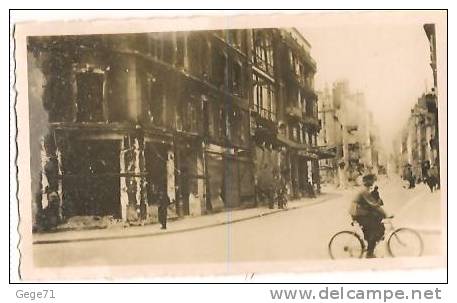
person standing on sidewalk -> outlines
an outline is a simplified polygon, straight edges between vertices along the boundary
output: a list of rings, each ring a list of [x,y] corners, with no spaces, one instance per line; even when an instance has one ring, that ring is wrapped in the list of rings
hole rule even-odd
[[[430,168],[429,175],[427,180],[427,184],[429,187],[431,192],[438,189],[438,183],[439,179],[438,174],[438,170],[435,164]]]
[[[158,209],[158,216],[159,222],[161,225],[161,229],[166,229],[167,227],[167,214],[168,206],[170,205],[170,201],[167,195],[161,190],[158,193],[158,204],[159,202]]]
[[[287,204],[287,200],[286,196],[287,192],[286,183],[283,176],[279,176],[277,192],[278,206],[278,208],[283,209],[285,208]]]
[[[280,185],[280,177],[278,171],[274,168],[273,167],[272,173],[272,177],[273,177],[271,181],[269,197],[269,207],[270,209],[274,209],[274,207],[275,203],[278,198],[278,196]]]

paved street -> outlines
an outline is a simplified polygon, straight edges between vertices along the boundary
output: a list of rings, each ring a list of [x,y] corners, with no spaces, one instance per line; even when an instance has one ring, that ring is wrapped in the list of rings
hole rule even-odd
[[[333,192],[331,198],[322,203],[318,203],[295,209],[225,225],[214,226],[191,231],[131,238],[46,244],[34,244],[35,261],[38,266],[119,265],[127,265],[178,263],[257,261],[279,261],[307,259],[328,259],[327,244],[332,234],[349,227],[350,220],[347,214],[348,204],[356,189],[337,191],[331,188],[323,188],[328,192]],[[420,230],[425,242],[425,255],[439,255],[441,236],[440,229],[441,216],[439,196],[440,192],[430,193],[425,186],[420,184],[413,190],[405,190],[400,179],[394,178],[390,180],[379,180],[380,192],[388,212],[395,214],[394,225],[412,227]]]

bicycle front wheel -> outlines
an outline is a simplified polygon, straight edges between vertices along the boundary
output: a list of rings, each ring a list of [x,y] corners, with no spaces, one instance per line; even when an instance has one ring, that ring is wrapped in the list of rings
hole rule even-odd
[[[360,258],[362,258],[364,251],[365,246],[363,241],[357,233],[350,231],[341,231],[333,236],[330,241],[328,246],[329,254],[332,259]]]
[[[399,228],[394,231],[390,236],[388,240],[387,245],[389,254],[394,257],[418,257],[422,255],[424,247],[422,238],[418,232],[412,229],[406,228]]]

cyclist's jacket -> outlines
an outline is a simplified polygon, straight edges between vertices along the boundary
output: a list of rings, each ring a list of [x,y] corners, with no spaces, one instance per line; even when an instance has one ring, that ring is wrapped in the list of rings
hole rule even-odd
[[[349,211],[350,215],[354,218],[364,216],[375,216],[381,219],[386,217],[386,213],[381,206],[378,200],[375,199],[370,191],[365,189],[358,193],[352,202]]]

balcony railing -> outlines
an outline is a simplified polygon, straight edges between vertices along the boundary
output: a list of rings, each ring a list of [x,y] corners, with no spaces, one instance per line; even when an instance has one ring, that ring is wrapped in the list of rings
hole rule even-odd
[[[276,112],[274,112],[268,109],[260,107],[259,105],[253,105],[252,108],[253,111],[258,114],[261,118],[266,119],[271,121],[276,122],[277,118]]]
[[[303,119],[304,124],[307,124],[315,127],[319,127],[320,125],[319,119],[316,117],[310,114],[304,114]]]
[[[294,117],[300,119],[302,119],[303,115],[303,113],[302,109],[297,106],[290,106],[288,107],[287,107],[286,111],[289,116]]]

